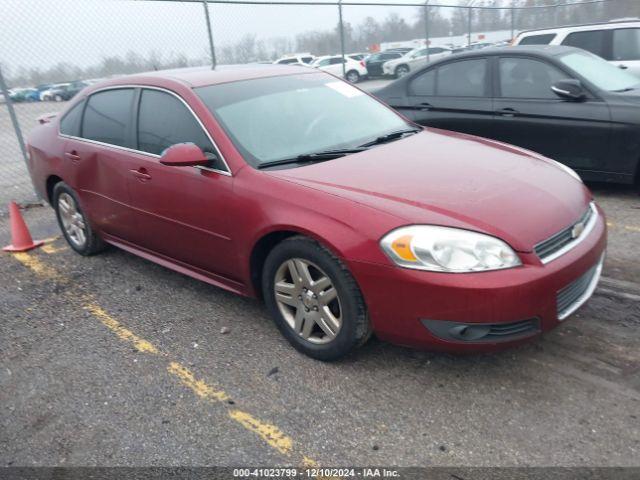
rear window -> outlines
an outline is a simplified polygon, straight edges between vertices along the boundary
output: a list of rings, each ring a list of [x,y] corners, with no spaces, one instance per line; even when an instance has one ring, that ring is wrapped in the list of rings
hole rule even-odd
[[[85,102],[81,102],[76,105],[70,110],[66,114],[61,120],[60,125],[60,133],[67,135],[79,137],[80,135],[80,130],[82,115],[82,110]]]
[[[549,34],[532,35],[523,37],[518,43],[518,45],[548,45],[554,40],[557,35],[553,33]]]
[[[622,29],[614,30],[613,35],[613,60],[620,61],[640,60],[640,28],[630,28],[626,29]]]
[[[129,146],[129,134],[131,123],[132,102],[134,95],[134,89],[117,89],[95,93],[89,97],[82,122],[82,134],[84,138],[120,146]]]
[[[608,60],[611,59],[606,58],[605,39],[606,34],[604,30],[593,30],[595,31],[574,32],[568,35],[562,43],[562,44],[579,48],[586,50]]]

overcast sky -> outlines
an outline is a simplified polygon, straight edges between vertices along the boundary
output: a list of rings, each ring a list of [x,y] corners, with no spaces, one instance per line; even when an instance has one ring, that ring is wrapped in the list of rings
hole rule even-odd
[[[85,67],[99,62],[105,55],[125,55],[129,50],[146,56],[153,49],[166,54],[183,53],[191,58],[207,56],[208,48],[202,3],[132,0],[58,0],[51,2],[32,0],[1,0],[3,6],[0,33],[0,61],[15,72],[18,66],[46,68],[62,61]],[[210,4],[215,43],[219,45],[235,42],[247,33],[255,33],[260,40],[281,36],[292,36],[305,31],[331,29],[338,23],[337,6],[304,6],[240,5]],[[412,7],[366,6],[344,6],[344,20],[356,25],[369,15],[381,20],[393,10],[408,20],[414,20],[417,8]],[[401,0],[392,0],[388,3],[400,3]],[[458,3],[456,0],[441,3]]]

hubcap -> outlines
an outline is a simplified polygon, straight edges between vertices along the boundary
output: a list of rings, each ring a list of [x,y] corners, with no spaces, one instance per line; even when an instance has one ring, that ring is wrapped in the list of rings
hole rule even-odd
[[[347,79],[350,83],[354,83],[357,82],[358,78],[358,75],[354,73],[351,73],[347,75]]]
[[[70,194],[62,192],[58,198],[58,208],[60,213],[60,217],[67,237],[76,247],[81,248],[85,245],[87,236],[86,231],[86,223],[82,214],[78,209],[75,201]]]
[[[311,343],[322,344],[332,341],[338,333],[342,324],[342,311],[339,297],[337,291],[329,277],[316,265],[306,260],[296,258],[288,260],[281,265],[275,275],[274,291],[276,300],[279,310],[290,327],[300,336]]]
[[[398,70],[398,76],[400,77],[405,76],[408,72],[408,70],[404,67],[400,67]]]

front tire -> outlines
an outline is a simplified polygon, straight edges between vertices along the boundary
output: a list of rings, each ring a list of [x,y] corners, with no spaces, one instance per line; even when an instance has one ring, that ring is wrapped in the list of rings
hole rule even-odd
[[[60,228],[67,242],[72,249],[83,256],[89,256],[104,250],[106,245],[98,235],[91,227],[88,220],[80,207],[80,203],[76,194],[70,186],[63,182],[58,182],[53,189],[52,202]]]
[[[345,77],[348,82],[354,84],[359,82],[360,80],[360,76],[358,72],[354,70],[352,70],[347,72]]]
[[[268,254],[263,271],[262,286],[266,305],[278,328],[295,349],[315,359],[326,361],[339,359],[367,341],[371,332],[363,297],[355,281],[343,263],[328,250],[309,238],[298,236],[284,240]]]
[[[406,65],[399,65],[395,70],[395,74],[396,78],[401,78],[408,74],[410,71],[409,67]]]

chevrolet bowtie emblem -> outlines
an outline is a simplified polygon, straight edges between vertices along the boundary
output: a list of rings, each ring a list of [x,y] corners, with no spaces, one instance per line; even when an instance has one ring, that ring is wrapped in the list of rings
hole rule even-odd
[[[578,222],[580,223],[575,224],[572,229],[571,232],[571,237],[574,239],[578,238],[583,232],[585,228],[585,226],[583,222]]]

